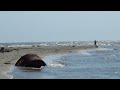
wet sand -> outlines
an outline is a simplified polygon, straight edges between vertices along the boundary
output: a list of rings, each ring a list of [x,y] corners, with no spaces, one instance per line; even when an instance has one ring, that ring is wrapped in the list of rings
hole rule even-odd
[[[31,53],[39,55],[44,61],[44,57],[48,56],[49,55],[57,54],[70,53],[74,53],[72,52],[76,53],[80,51],[81,50],[90,49],[97,48],[93,45],[90,45],[86,46],[47,46],[31,47],[23,47],[9,48],[13,51],[7,52],[0,52],[0,79],[9,79],[9,75],[8,77],[6,73],[11,70],[10,69],[10,68],[15,65],[15,64],[20,57],[26,54]]]

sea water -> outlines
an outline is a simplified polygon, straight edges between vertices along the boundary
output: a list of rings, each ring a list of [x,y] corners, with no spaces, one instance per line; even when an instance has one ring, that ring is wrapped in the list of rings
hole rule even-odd
[[[120,41],[100,41],[96,44],[98,44],[98,48],[87,50],[82,50],[78,53],[61,54],[53,55],[48,56],[44,58],[45,63],[46,61],[47,66],[41,69],[21,69],[17,67],[13,66],[8,74],[12,76],[12,79],[120,79]],[[85,42],[80,41],[78,42],[68,42],[60,43],[58,44],[69,45],[73,44],[76,45],[89,45],[94,43],[92,42]],[[51,44],[50,45],[57,45],[55,42]],[[43,43],[46,45],[49,45],[48,42],[47,44]]]

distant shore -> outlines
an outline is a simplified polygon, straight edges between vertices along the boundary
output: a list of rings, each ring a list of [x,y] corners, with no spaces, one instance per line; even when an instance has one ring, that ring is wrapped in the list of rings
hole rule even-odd
[[[11,66],[14,66],[18,59],[22,56],[29,53],[33,53],[39,55],[44,61],[44,57],[48,56],[49,55],[59,54],[68,53],[74,53],[72,52],[76,53],[81,50],[92,49],[97,48],[93,45],[88,45],[84,46],[48,46],[32,47],[18,47],[12,48],[14,47],[5,49],[8,51],[4,52],[6,51],[2,52],[0,52],[0,79],[8,79],[10,78],[6,75],[6,71],[7,72],[10,70]],[[10,51],[7,50],[11,49],[10,50]]]

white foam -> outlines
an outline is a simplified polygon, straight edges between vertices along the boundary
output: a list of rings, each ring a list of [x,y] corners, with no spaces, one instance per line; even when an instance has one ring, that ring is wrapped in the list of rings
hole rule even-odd
[[[44,58],[44,60],[46,63],[47,64],[53,62],[55,60],[60,60],[60,57],[63,55],[60,54],[56,54],[58,55],[50,55]]]
[[[64,67],[65,65],[60,63],[56,63],[52,62],[53,63],[48,63],[48,67]]]
[[[112,50],[114,49],[108,48],[100,48],[102,47],[94,49],[86,50],[80,50],[79,53],[83,55],[90,56],[91,56],[91,53],[89,52],[94,51],[103,51]]]
[[[7,47],[32,47],[34,45],[10,45]]]
[[[9,79],[12,79],[14,77],[8,73],[10,72],[3,72],[1,73]]]
[[[12,79],[13,77],[10,73],[12,70],[12,65],[9,70],[10,71],[2,71],[2,74],[8,78],[8,79]]]
[[[105,51],[108,50],[114,50],[110,48],[99,48],[95,50]]]
[[[44,60],[46,63],[48,67],[64,67],[65,66],[62,62],[60,58],[64,55],[61,54],[57,54],[55,55],[51,55],[44,58]]]
[[[115,72],[115,74],[118,74],[118,72]]]
[[[92,55],[88,52],[86,51],[81,51],[80,54],[85,55],[90,55],[88,56]]]

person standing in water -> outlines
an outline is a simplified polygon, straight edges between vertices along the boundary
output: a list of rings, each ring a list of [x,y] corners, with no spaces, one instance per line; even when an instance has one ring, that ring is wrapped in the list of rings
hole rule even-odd
[[[97,41],[95,40],[94,39],[94,44],[97,48],[98,46],[97,45]]]
[[[95,47],[97,42],[95,39],[94,42]]]

